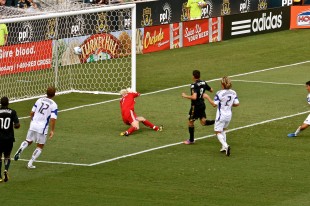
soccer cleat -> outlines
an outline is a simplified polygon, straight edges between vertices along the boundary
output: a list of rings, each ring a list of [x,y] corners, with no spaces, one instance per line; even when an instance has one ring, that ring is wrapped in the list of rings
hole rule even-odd
[[[21,149],[19,149],[14,156],[14,160],[17,161],[20,157]]]
[[[8,171],[6,169],[4,172],[4,177],[3,181],[6,182],[9,180]]]
[[[35,169],[36,167],[37,166],[31,165],[28,164],[27,167],[29,169]]]
[[[193,144],[195,143],[190,141],[190,140],[186,140],[182,142],[187,145]]]
[[[294,133],[290,133],[286,136],[291,137],[295,137],[298,136]]]
[[[226,152],[225,146],[224,148],[223,146],[220,150],[220,152]]]
[[[226,156],[230,156],[230,151],[231,149],[229,145],[226,150]]]
[[[164,126],[162,125],[159,126],[157,131],[163,131]]]
[[[129,136],[128,132],[126,130],[125,132],[121,132],[120,135],[121,136]]]
[[[209,125],[213,125],[215,122],[215,120],[206,120],[206,121],[205,125],[208,126]]]

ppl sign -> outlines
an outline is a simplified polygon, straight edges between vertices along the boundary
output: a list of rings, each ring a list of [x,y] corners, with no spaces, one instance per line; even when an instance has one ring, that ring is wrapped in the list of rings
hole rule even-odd
[[[282,6],[289,6],[293,4],[293,0],[282,0]]]

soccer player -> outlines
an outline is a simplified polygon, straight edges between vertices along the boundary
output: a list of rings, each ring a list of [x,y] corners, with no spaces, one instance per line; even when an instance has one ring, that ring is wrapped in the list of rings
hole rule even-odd
[[[205,92],[206,91],[213,92],[213,89],[205,82],[207,81],[200,80],[200,71],[195,69],[192,73],[193,77],[192,77],[194,82],[190,85],[190,87],[191,95],[187,95],[184,93],[182,93],[182,97],[191,100],[191,105],[189,113],[188,123],[189,139],[184,141],[183,143],[188,145],[189,144],[193,144],[194,142],[194,124],[195,120],[200,119],[200,121],[201,125],[205,126],[206,125],[212,125],[214,124],[214,120],[207,120],[206,117],[206,113],[205,111],[206,107],[203,96]]]
[[[221,80],[221,84],[222,90],[218,91],[214,97],[214,101],[213,106],[217,106],[216,121],[215,119],[214,130],[216,135],[218,139],[222,145],[220,152],[225,152],[226,156],[230,156],[230,151],[231,149],[226,140],[226,134],[225,130],[226,130],[231,120],[232,116],[232,107],[236,107],[239,106],[239,101],[237,95],[235,91],[230,88],[232,88],[232,84],[230,78],[225,76]]]
[[[13,147],[13,143],[15,142],[14,132],[13,128],[17,129],[20,128],[20,125],[17,113],[15,110],[8,108],[9,103],[9,99],[7,97],[3,97],[1,98],[0,119],[0,184],[2,181],[7,182],[9,179],[8,173],[11,161],[10,156]],[[4,157],[4,178],[2,179],[1,171],[2,165],[2,153]]]
[[[305,120],[297,129],[294,133],[292,133],[288,134],[288,137],[294,137],[298,136],[299,133],[309,127],[310,123],[310,113],[307,118]],[[310,103],[310,81],[306,82],[306,88],[308,92],[307,101],[309,105]]]
[[[139,129],[139,122],[141,122],[146,126],[156,131],[162,131],[163,127],[162,125],[160,126],[156,126],[149,121],[145,119],[145,118],[141,116],[137,116],[134,110],[135,100],[136,97],[140,96],[140,93],[132,91],[129,87],[128,89],[123,89],[119,92],[122,96],[120,100],[120,104],[122,117],[124,123],[131,126],[129,129],[124,132],[119,133],[122,136],[128,136]]]
[[[49,138],[52,139],[54,135],[55,126],[58,112],[58,107],[56,103],[51,99],[55,96],[56,90],[54,87],[48,87],[46,93],[48,97],[39,98],[33,106],[30,114],[31,120],[30,126],[27,135],[26,140],[22,142],[20,147],[14,156],[14,160],[17,161],[20,157],[20,156],[24,149],[31,145],[34,140],[37,144],[37,146],[27,166],[29,169],[33,169],[37,168],[32,164],[40,155],[45,144],[47,136],[49,125],[50,123],[51,130],[50,128]]]
[[[0,24],[0,46],[3,46],[7,44],[8,34],[8,30],[6,24]]]

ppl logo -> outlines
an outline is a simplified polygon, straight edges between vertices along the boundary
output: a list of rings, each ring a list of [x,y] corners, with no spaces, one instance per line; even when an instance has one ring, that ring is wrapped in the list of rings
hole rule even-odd
[[[297,20],[297,25],[300,26],[310,26],[310,11],[306,11],[304,12],[303,12],[299,14],[298,13]]]

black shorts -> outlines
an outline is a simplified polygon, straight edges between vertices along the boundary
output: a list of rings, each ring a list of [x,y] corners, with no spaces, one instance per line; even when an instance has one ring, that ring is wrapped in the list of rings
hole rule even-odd
[[[1,157],[3,153],[5,157],[11,156],[10,155],[13,148],[13,141],[11,140],[7,141],[1,141],[0,144],[0,157]]]
[[[205,104],[200,104],[202,105],[192,105],[189,112],[189,120],[192,121],[196,121],[194,120],[199,119],[206,118],[206,114],[205,110],[206,108]]]

